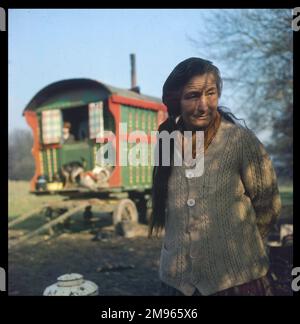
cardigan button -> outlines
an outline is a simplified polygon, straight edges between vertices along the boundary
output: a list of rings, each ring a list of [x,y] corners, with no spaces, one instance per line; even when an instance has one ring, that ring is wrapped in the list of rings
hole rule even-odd
[[[194,172],[190,170],[186,170],[186,178],[190,178],[189,179],[194,177]]]
[[[195,204],[195,200],[193,199],[189,199],[187,200],[187,204],[189,207],[193,207]]]

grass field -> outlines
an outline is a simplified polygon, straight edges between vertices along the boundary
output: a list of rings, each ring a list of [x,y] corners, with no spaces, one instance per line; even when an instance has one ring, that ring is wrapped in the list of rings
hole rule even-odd
[[[59,195],[41,196],[36,196],[29,193],[29,182],[23,181],[8,181],[9,195],[9,218],[11,219],[40,206],[44,203],[60,200],[63,198]],[[279,187],[282,200],[282,205],[285,206],[292,207],[293,203],[293,189],[292,184],[285,184]]]
[[[52,201],[62,200],[62,197],[57,195],[45,196],[36,196],[29,193],[30,187],[29,182],[25,181],[8,181],[8,209],[9,219],[22,215],[24,213],[43,205],[43,204]]]
[[[283,207],[289,205],[287,206],[293,205],[293,186],[291,185],[289,186],[279,186],[280,193],[282,202]]]

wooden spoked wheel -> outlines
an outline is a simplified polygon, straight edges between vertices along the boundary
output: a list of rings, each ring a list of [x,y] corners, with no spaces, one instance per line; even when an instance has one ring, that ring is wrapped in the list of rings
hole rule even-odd
[[[138,214],[137,209],[135,204],[132,200],[128,199],[121,199],[114,210],[113,215],[113,224],[115,225],[121,222],[130,222],[137,223],[138,221]]]

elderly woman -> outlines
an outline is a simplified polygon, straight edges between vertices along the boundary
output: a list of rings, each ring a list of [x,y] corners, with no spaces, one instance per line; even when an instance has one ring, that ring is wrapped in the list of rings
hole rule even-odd
[[[204,170],[200,177],[187,172],[187,166],[159,165],[154,168],[153,179],[153,212],[149,233],[165,231],[161,253],[159,274],[162,282],[162,295],[272,295],[269,272],[269,262],[264,242],[272,226],[279,216],[281,204],[276,177],[271,161],[264,147],[251,130],[240,124],[233,114],[218,105],[222,87],[222,81],[218,68],[208,61],[198,58],[190,58],[177,65],[167,79],[163,87],[163,102],[167,106],[169,117],[159,128],[159,132],[179,130],[184,138],[184,131],[191,131],[193,135],[193,157],[197,160],[194,143],[196,131],[204,131]],[[174,161],[174,148],[171,152],[171,161]],[[158,146],[159,152],[162,153],[162,148]]]

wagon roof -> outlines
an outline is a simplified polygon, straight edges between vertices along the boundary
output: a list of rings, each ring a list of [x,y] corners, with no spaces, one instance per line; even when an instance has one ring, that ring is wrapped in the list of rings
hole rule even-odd
[[[27,105],[24,110],[23,113],[28,110],[58,109],[84,105],[93,102],[101,100],[108,97],[113,94],[129,98],[140,99],[140,100],[161,103],[160,98],[140,94],[130,90],[118,88],[95,80],[82,78],[78,78],[76,79],[69,79],[56,82],[45,87],[36,94]]]

